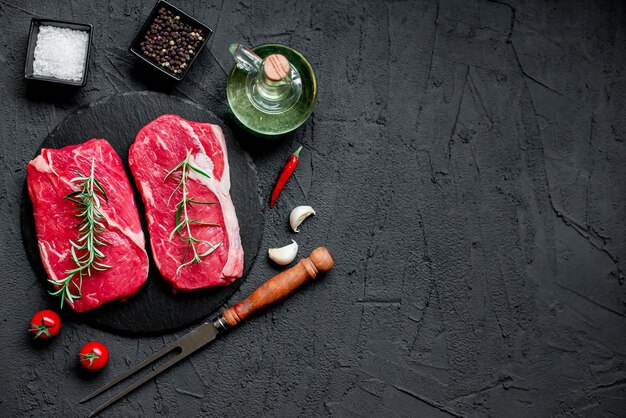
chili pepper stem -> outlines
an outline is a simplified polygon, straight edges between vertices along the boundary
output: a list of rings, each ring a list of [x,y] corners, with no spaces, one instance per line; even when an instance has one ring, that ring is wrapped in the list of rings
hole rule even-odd
[[[292,155],[299,158],[299,154],[303,147],[304,146],[299,146],[296,151],[293,152]]]

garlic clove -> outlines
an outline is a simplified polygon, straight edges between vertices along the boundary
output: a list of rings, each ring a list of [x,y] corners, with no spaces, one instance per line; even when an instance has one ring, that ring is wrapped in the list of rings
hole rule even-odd
[[[290,225],[293,231],[297,233],[299,231],[298,227],[305,219],[311,215],[317,215],[311,206],[298,206],[291,211],[289,218]]]
[[[270,259],[279,265],[286,265],[292,262],[295,258],[297,254],[298,248],[298,244],[292,239],[292,243],[280,248],[272,248],[268,250],[268,254]]]

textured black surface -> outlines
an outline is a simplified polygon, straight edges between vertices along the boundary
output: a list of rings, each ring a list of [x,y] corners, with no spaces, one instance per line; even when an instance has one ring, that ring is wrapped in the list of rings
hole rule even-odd
[[[319,244],[329,245],[337,257],[336,269],[220,339],[103,413],[102,417],[175,416],[473,416],[624,416],[626,392],[626,313],[624,279],[626,248],[626,151],[626,11],[623,1],[480,1],[476,0],[388,1],[175,1],[215,31],[184,83],[170,84],[154,78],[128,54],[127,47],[153,4],[127,0],[109,2],[0,0],[0,164],[2,171],[0,202],[2,288],[0,356],[0,416],[84,416],[93,404],[77,405],[82,396],[183,333],[129,339],[71,321],[47,347],[33,346],[24,328],[45,291],[27,263],[19,231],[19,205],[25,165],[54,127],[75,109],[118,92],[156,90],[193,100],[226,120],[225,73],[232,65],[226,46],[235,40],[251,45],[277,41],[296,47],[312,62],[319,80],[319,102],[311,120],[291,136],[268,144],[233,129],[258,167],[260,194],[265,200],[288,153],[303,143],[302,161],[274,211],[266,209],[262,251],[296,237],[303,255]],[[27,83],[22,79],[29,19],[31,14],[94,23],[94,47],[88,83],[83,89],[55,90]],[[109,366],[92,377],[79,371],[75,357],[82,343],[95,338],[106,342],[113,353]],[[261,256],[229,304],[243,297],[278,270]],[[307,203],[319,211],[296,235],[289,233],[286,218],[293,205]]]
[[[223,304],[241,284],[242,278],[225,288],[214,288],[196,292],[179,292],[175,295],[161,276],[152,260],[143,205],[128,165],[128,151],[138,131],[148,123],[163,114],[176,114],[188,120],[212,123],[222,126],[227,143],[231,180],[231,196],[236,207],[244,253],[244,277],[250,270],[258,252],[262,237],[263,215],[257,189],[256,169],[249,156],[235,140],[232,131],[212,113],[191,102],[167,94],[144,92],[130,92],[109,97],[77,111],[60,123],[57,127],[43,142],[41,147],[57,149],[64,146],[78,144],[92,138],[104,138],[109,141],[124,163],[127,173],[133,187],[145,236],[150,262],[148,280],[137,295],[125,302],[107,304],[96,310],[77,315],[66,309],[64,318],[100,325],[106,329],[132,334],[152,334],[170,331],[195,323],[204,318]],[[24,186],[21,210],[21,227],[26,253],[36,274],[44,284],[47,277],[40,259],[31,201]],[[58,298],[50,296],[44,301],[53,307],[58,302]]]

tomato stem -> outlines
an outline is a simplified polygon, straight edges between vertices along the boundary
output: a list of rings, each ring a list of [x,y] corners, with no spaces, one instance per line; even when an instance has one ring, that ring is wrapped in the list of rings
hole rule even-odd
[[[101,358],[101,356],[97,355],[92,349],[90,352],[85,354],[81,354],[81,360],[89,360],[89,366],[92,366],[94,360],[97,359]]]
[[[33,339],[35,339],[39,338],[42,334],[44,334],[48,337],[50,337],[49,327],[45,324],[45,319],[42,315],[41,321],[41,325],[36,325],[32,324],[33,326],[33,332],[37,332]]]

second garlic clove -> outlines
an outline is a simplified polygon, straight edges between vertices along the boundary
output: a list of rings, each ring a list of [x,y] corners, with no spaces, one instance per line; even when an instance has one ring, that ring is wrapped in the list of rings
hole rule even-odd
[[[308,217],[316,214],[311,206],[298,206],[291,211],[289,218],[290,225],[293,231],[297,233],[299,230],[298,228],[303,221]]]
[[[295,258],[297,254],[298,248],[298,244],[292,239],[292,243],[280,248],[272,248],[268,250],[268,255],[270,259],[279,265],[286,265],[291,263]]]

